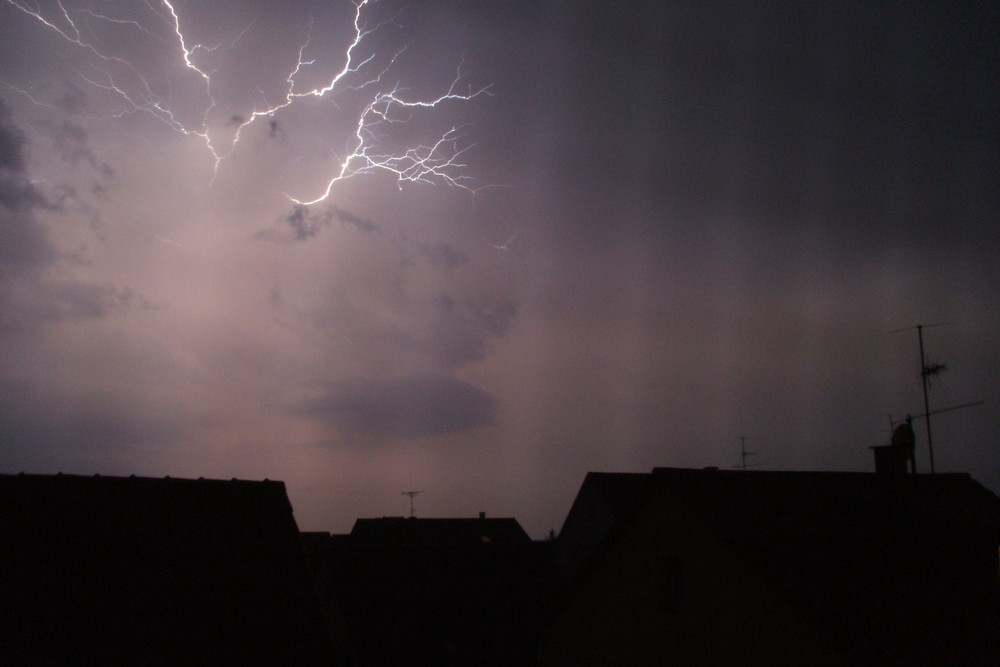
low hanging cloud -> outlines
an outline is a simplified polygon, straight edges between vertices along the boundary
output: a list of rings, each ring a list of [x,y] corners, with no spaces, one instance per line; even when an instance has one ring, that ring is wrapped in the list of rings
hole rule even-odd
[[[468,255],[455,248],[452,244],[444,242],[435,243],[417,244],[418,253],[433,266],[449,270],[453,269],[468,263],[469,259]]]
[[[42,384],[20,379],[0,377],[0,414],[5,415],[4,427],[0,432],[0,463],[9,469],[22,469],[27,462],[29,470],[40,452],[57,453],[62,460],[99,460],[104,454],[119,452],[131,447],[149,448],[168,445],[192,437],[196,424],[195,416],[172,405],[144,405],[142,410],[106,397],[82,396],[73,390],[50,383]]]
[[[457,379],[441,375],[425,375],[398,380],[378,381],[360,379],[332,382],[314,383],[310,388],[311,397],[294,400],[285,410],[291,414],[345,425],[352,429],[366,433],[406,438],[446,434],[491,425],[494,421],[496,403],[493,397],[479,388]]]
[[[55,106],[64,111],[70,114],[79,114],[85,111],[89,106],[89,99],[85,92],[71,81],[67,79],[63,81],[64,91],[55,101]]]
[[[370,233],[381,233],[382,229],[379,225],[374,223],[370,220],[357,215],[335,206],[332,209],[334,214],[342,223],[352,225],[361,232]]]
[[[90,147],[87,132],[83,127],[64,119],[61,123],[51,123],[45,125],[55,148],[61,159],[74,165],[82,161],[88,164],[104,178],[109,178],[114,175],[114,170],[108,163],[101,161]]]
[[[11,287],[10,282],[16,279],[35,278],[39,269],[55,261],[56,252],[48,239],[46,231],[36,219],[34,214],[36,209],[54,208],[30,182],[26,170],[25,146],[26,138],[12,122],[7,108],[0,99],[0,282],[0,288]]]
[[[287,244],[307,241],[317,236],[323,228],[330,226],[337,219],[343,224],[350,225],[364,233],[381,233],[381,227],[367,219],[335,206],[330,206],[317,210],[305,205],[295,205],[291,211],[278,219],[281,228],[261,230],[255,234],[255,238],[280,244]]]
[[[112,285],[75,281],[43,282],[36,284],[28,295],[13,293],[8,303],[16,317],[11,319],[0,314],[0,331],[15,331],[37,325],[105,318],[115,312],[129,309],[156,310],[163,307],[151,303],[128,288],[120,289]]]
[[[483,359],[489,352],[491,339],[499,337],[506,333],[516,315],[516,307],[510,299],[501,295],[463,297],[457,300],[442,292],[432,299],[424,311],[424,320],[418,327],[415,323],[406,330],[398,329],[393,332],[393,340],[401,348],[421,353],[446,369],[455,369]]]
[[[55,280],[47,276],[47,272],[67,256],[60,253],[50,240],[46,228],[36,217],[37,211],[61,211],[72,190],[64,190],[62,196],[52,203],[30,182],[25,155],[27,142],[23,134],[14,124],[4,103],[0,99],[0,333],[18,332],[51,323],[104,317],[114,310],[130,307],[136,299],[129,289],[122,290],[108,284],[98,284],[62,278]]]

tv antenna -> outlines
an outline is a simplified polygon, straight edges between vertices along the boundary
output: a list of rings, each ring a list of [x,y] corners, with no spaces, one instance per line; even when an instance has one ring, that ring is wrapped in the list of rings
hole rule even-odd
[[[923,413],[914,415],[910,415],[901,419],[894,419],[891,413],[888,416],[889,419],[890,433],[894,433],[896,426],[909,420],[914,420],[924,418],[929,418],[929,415],[935,415],[969,407],[972,407],[984,404],[986,401],[980,400],[934,410],[929,413]],[[915,472],[915,459],[913,463],[914,468],[913,472]]]
[[[414,517],[414,497],[419,494],[424,492],[422,491],[406,491],[401,493],[401,495],[409,496],[410,513],[409,515],[410,519]]]
[[[944,322],[926,325],[917,325],[891,331],[887,333],[897,333],[916,329],[918,333],[918,340],[920,355],[920,362],[924,407],[924,414],[927,434],[929,462],[931,474],[935,472],[930,414],[936,414],[930,410],[928,395],[928,377],[937,375],[946,367],[942,364],[926,365],[923,338],[923,329],[949,325],[953,322]]]
[[[746,438],[743,436],[740,437],[741,447],[741,465],[735,467],[746,471],[748,467],[756,467],[761,464],[748,464],[747,460],[748,457],[757,455],[757,452],[750,452],[746,451],[745,442]]]
[[[986,401],[980,400],[934,410],[930,414],[934,415],[944,413],[967,407],[972,407],[984,404]],[[894,419],[889,413],[890,431],[895,428],[895,426],[907,420],[906,418],[900,419]],[[911,418],[915,420],[928,416],[922,412],[921,414],[911,415]]]

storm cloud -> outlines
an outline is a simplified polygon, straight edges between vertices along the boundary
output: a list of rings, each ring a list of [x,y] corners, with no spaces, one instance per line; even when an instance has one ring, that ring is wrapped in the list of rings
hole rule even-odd
[[[277,222],[288,229],[269,229],[257,231],[255,238],[281,244],[307,241],[318,236],[322,229],[330,226],[335,219],[364,233],[381,233],[381,227],[369,220],[336,206],[325,206],[317,207],[302,205],[296,205]]]
[[[292,414],[309,418],[344,423],[353,429],[362,432],[406,438],[440,435],[491,425],[495,421],[496,399],[475,386],[454,378],[438,375],[426,375],[398,380],[379,382],[363,379],[323,383],[315,386],[319,393],[314,397],[301,400],[288,407]]]
[[[870,446],[888,443],[892,418],[924,410],[916,333],[886,333],[918,324],[954,322],[924,331],[927,359],[947,366],[929,389],[931,410],[984,401],[934,418],[937,471],[967,471],[992,490],[1000,489],[997,453],[1000,301],[996,222],[1000,217],[999,15],[983,3],[837,2],[671,3],[573,3],[381,0],[360,5],[366,33],[351,71],[327,95],[308,94],[343,72],[358,3],[288,0],[278,13],[241,0],[190,0],[171,13],[162,2],[67,1],[0,4],[0,405],[29,443],[0,447],[2,469],[285,479],[302,528],[348,531],[356,517],[392,513],[403,489],[424,489],[427,515],[502,510],[539,537],[557,527],[587,470],[647,471],[654,466],[738,466],[741,435],[763,469],[871,470]],[[457,92],[490,89],[472,100],[406,107],[385,98],[435,100],[451,86]],[[419,168],[426,157],[456,178],[449,182]],[[92,49],[66,38],[70,19]],[[929,469],[926,443],[918,442],[918,471]]]
[[[100,160],[89,145],[88,136],[85,128],[75,122],[64,120],[56,124],[46,127],[55,149],[62,159],[72,164],[82,161],[88,164],[104,178],[110,178],[113,174],[113,169],[109,164]]]
[[[6,106],[0,98],[0,304],[4,313],[0,316],[0,327],[8,328],[21,319],[24,295],[37,281],[41,270],[55,261],[57,254],[44,228],[35,217],[36,209],[52,208],[39,190],[30,183],[26,170],[25,137],[12,122]]]
[[[489,352],[491,343],[506,333],[516,315],[516,307],[508,297],[498,294],[461,297],[459,301],[443,291],[432,298],[422,310],[422,318],[419,324],[405,329],[396,329],[393,338],[401,348],[421,352],[445,368],[454,369],[484,359]]]
[[[468,255],[462,252],[449,243],[443,242],[436,243],[427,243],[417,244],[419,254],[434,266],[450,270],[461,266],[468,263],[469,259]]]
[[[50,270],[59,266],[60,262],[73,264],[73,254],[59,252],[50,240],[48,231],[38,218],[39,212],[63,213],[66,200],[75,196],[72,187],[57,188],[58,197],[53,204],[31,182],[27,168],[26,148],[27,142],[23,134],[12,122],[6,105],[0,98],[0,307],[0,333],[28,330],[44,324],[106,317],[111,312],[132,306],[140,301],[131,290],[118,288],[109,283],[95,283],[66,277],[69,271],[61,271],[59,276],[47,275]],[[94,159],[88,149],[80,148],[81,153],[73,153],[72,163],[80,157]]]

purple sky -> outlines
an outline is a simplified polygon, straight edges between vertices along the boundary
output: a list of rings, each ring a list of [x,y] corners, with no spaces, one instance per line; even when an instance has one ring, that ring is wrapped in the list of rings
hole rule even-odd
[[[991,3],[791,2],[786,3],[372,2],[360,8],[361,43],[353,50],[355,6],[348,2],[40,2],[2,0],[0,21],[0,471],[285,480],[302,528],[347,531],[357,517],[407,514],[411,489],[419,516],[515,515],[536,538],[558,529],[587,470],[648,472],[654,466],[731,467],[740,464],[740,435],[763,469],[873,470],[869,446],[889,443],[889,419],[923,412],[916,331],[887,333],[918,324],[951,323],[924,330],[928,363],[948,364],[930,387],[931,410],[983,401],[933,418],[936,470],[966,472],[1000,492],[1000,200],[999,10]],[[917,420],[917,463],[927,471],[926,433]]]

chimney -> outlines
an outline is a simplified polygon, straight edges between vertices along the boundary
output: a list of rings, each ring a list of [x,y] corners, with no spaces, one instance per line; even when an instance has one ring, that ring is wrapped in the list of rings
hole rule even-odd
[[[480,520],[484,520],[486,518],[486,514],[484,511],[480,511],[479,514],[479,518]]]
[[[906,474],[907,470],[908,454],[903,448],[895,445],[887,445],[883,446],[873,446],[869,448],[874,452],[876,474],[888,477],[902,476]]]

